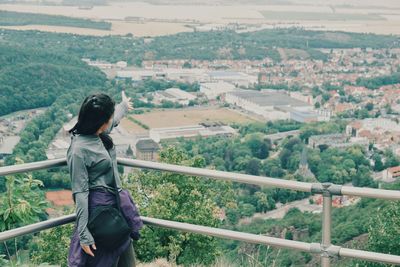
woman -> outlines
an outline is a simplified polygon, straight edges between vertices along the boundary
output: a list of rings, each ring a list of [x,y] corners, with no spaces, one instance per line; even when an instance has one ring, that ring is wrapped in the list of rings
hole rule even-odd
[[[111,251],[100,247],[96,247],[95,241],[88,228],[89,213],[97,206],[113,205],[116,203],[115,186],[119,189],[121,211],[132,231],[130,236],[134,239],[139,239],[139,230],[142,225],[138,212],[127,190],[121,190],[121,182],[118,174],[115,147],[109,134],[125,115],[127,111],[133,109],[129,98],[122,91],[122,102],[115,106],[115,102],[106,94],[97,94],[89,96],[85,99],[80,109],[76,125],[70,130],[71,136],[71,144],[67,152],[67,161],[71,178],[72,192],[76,207],[77,219],[68,257],[68,266],[73,267],[84,266],[111,267],[115,266],[122,267],[135,266],[133,247],[130,238],[117,248]]]

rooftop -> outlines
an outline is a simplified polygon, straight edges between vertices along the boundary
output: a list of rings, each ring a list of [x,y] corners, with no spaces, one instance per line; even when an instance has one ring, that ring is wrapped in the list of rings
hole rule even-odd
[[[139,139],[136,144],[136,148],[140,150],[158,150],[159,148],[159,146],[154,140],[150,139]]]
[[[283,106],[302,107],[309,106],[309,104],[305,102],[292,98],[286,94],[280,93],[261,92],[257,91],[247,90],[238,90],[240,91],[235,91],[228,93],[230,94],[254,103],[261,106]]]
[[[4,136],[2,142],[0,142],[0,154],[12,154],[12,152],[15,146],[19,143],[20,137],[18,136]]]
[[[50,191],[46,192],[46,199],[53,203],[56,206],[73,206],[74,204],[72,197],[72,192],[69,190],[60,190],[58,191]]]

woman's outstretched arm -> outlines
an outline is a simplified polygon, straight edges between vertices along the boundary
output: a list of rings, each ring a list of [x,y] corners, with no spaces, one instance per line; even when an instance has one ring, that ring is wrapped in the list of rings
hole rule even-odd
[[[109,127],[109,128],[105,130],[105,133],[110,134],[113,128],[117,126],[120,122],[121,119],[126,115],[128,111],[133,109],[131,101],[131,98],[127,97],[126,96],[123,90],[122,92],[122,99],[121,103],[117,104],[115,107],[115,109],[113,117],[112,122]]]

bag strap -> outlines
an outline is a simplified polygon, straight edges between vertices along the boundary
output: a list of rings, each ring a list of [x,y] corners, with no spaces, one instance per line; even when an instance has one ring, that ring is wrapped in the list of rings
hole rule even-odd
[[[115,193],[116,197],[116,201],[118,210],[119,211],[121,212],[120,203],[120,197],[118,189],[116,182],[116,178],[114,174],[114,171],[113,158],[112,158],[110,153],[109,150],[106,149],[109,155],[110,155],[112,168],[113,168],[113,185],[112,183]]]

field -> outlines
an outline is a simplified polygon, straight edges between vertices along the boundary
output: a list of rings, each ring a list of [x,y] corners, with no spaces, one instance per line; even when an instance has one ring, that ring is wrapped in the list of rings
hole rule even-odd
[[[333,13],[311,12],[290,12],[286,11],[282,12],[276,11],[261,11],[264,17],[269,20],[278,20],[301,21],[311,21],[315,20],[320,21],[355,21],[359,20],[363,21],[374,20],[386,20],[382,16],[375,14],[369,14],[341,13],[343,14],[337,13]]]
[[[192,29],[185,26],[187,24],[179,23],[146,22],[141,23],[133,22],[115,21],[111,21],[112,25],[111,30],[103,30],[87,28],[67,27],[63,26],[41,25],[34,25],[12,26],[0,26],[0,28],[8,29],[13,30],[35,30],[51,32],[62,33],[68,33],[82,35],[100,36],[115,35],[125,35],[130,33],[136,36],[141,37],[148,36],[152,37],[156,36],[169,35],[184,32],[192,31]]]
[[[32,23],[27,26],[16,26],[8,28],[21,30],[32,29],[45,31],[62,32],[91,35],[125,34],[131,33],[137,36],[156,36],[174,34],[180,32],[193,31],[186,25],[212,25],[216,24],[225,25],[232,23],[272,27],[287,27],[296,26],[311,30],[345,31],[352,32],[370,32],[380,34],[400,34],[400,6],[399,1],[384,0],[380,2],[365,0],[361,2],[354,0],[339,0],[329,3],[324,0],[302,0],[294,1],[289,4],[268,4],[261,0],[251,0],[253,1],[238,0],[232,3],[226,0],[201,2],[194,1],[186,5],[184,0],[180,0],[174,3],[164,0],[154,0],[149,3],[137,2],[111,2],[106,6],[95,6],[89,10],[82,9],[72,6],[61,6],[0,4],[0,10],[35,13],[39,14],[58,15],[76,18],[96,20],[103,20],[112,24],[111,30],[107,31],[66,27],[45,26],[41,23]],[[136,21],[127,21],[128,17]]]
[[[157,110],[147,113],[130,116],[151,128],[176,127],[180,126],[195,125],[204,122],[221,122],[226,124],[255,122],[255,119],[226,108],[192,108],[188,109],[160,110]],[[139,133],[144,133],[147,131],[135,123],[126,119],[125,119],[120,123],[124,128],[130,132]]]

